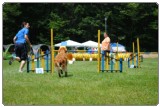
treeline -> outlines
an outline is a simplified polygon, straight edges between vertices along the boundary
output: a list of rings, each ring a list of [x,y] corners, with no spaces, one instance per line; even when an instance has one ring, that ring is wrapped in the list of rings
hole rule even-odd
[[[21,27],[21,22],[25,21],[29,22],[31,26],[30,29],[30,39],[33,44],[50,44],[50,28],[54,28],[54,44],[68,39],[74,40],[80,42],[84,42],[90,40],[97,41],[97,31],[99,28],[102,32],[101,38],[103,38],[103,33],[105,30],[105,16],[107,19],[107,31],[110,37],[112,42],[118,42],[126,46],[127,50],[130,51],[132,50],[132,41],[136,41],[137,36],[140,40],[141,51],[158,51],[158,5],[155,3],[5,3],[3,6],[3,44],[7,44],[12,43],[12,39]]]

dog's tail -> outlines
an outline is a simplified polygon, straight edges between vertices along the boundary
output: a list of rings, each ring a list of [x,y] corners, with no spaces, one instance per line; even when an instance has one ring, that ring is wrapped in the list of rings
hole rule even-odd
[[[68,53],[67,55],[67,59],[70,60],[72,60],[73,56],[71,53]]]

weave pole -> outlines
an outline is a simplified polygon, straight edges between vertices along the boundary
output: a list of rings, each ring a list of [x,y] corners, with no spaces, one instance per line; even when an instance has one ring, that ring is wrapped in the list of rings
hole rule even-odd
[[[47,49],[46,54],[46,71],[49,72],[49,58],[48,57],[49,51]]]
[[[134,42],[132,43],[133,45],[133,50],[132,63],[135,67],[136,65],[135,66],[136,62],[135,51]]]
[[[139,38],[137,38],[137,46],[138,56],[137,61],[138,59],[138,69],[140,66],[140,49],[139,42]]]
[[[45,60],[42,56],[41,58],[41,69],[42,67],[45,71]],[[42,51],[41,50],[41,55],[44,56],[44,52]]]
[[[100,60],[100,30],[98,30],[98,73],[100,73],[100,69],[101,65]]]
[[[29,64],[30,60],[29,62],[30,58],[28,56],[27,61],[27,73],[29,73]]]
[[[131,62],[132,60],[132,65],[134,65],[134,68],[140,68],[140,64],[141,58],[140,51],[139,38],[137,38],[137,52],[135,52],[135,49],[134,42],[132,43],[133,45],[133,53],[131,54],[133,54],[131,58],[128,58],[128,68],[130,68]]]
[[[40,50],[38,50],[37,55],[37,66],[35,67],[40,68],[40,57],[39,59],[40,54]]]
[[[119,61],[115,60],[115,70],[118,70],[118,62]],[[118,43],[117,41],[116,48],[117,46],[116,51],[116,58],[118,58]]]
[[[109,54],[110,53],[106,52],[106,62],[105,67],[106,65],[106,70],[110,69],[109,68],[109,64],[108,66],[109,62],[109,56],[108,58]],[[105,59],[105,54],[103,55],[104,59],[101,60],[104,60]],[[104,67],[101,69],[104,70]],[[104,61],[102,62],[105,63]],[[102,72],[104,72],[103,70]]]
[[[50,61],[51,67],[51,73],[55,72],[54,71],[54,61],[53,63],[54,59],[54,54],[53,41],[53,29],[51,29],[51,57]]]
[[[35,68],[35,64],[34,60],[32,60],[31,63],[31,70],[33,70],[34,72]],[[32,55],[31,58],[32,59],[34,59],[34,55]]]

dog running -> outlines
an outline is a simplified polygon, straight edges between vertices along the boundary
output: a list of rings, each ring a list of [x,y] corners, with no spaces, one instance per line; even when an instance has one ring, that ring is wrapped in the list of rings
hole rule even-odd
[[[71,60],[72,58],[72,54],[68,54],[67,51],[66,47],[60,47],[58,51],[58,54],[56,55],[54,63],[55,63],[55,67],[58,72],[58,76],[61,77],[61,74],[65,73],[65,77],[67,77],[67,60]]]

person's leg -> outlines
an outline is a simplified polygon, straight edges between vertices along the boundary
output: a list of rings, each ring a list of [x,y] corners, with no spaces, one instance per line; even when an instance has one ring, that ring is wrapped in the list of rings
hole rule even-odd
[[[23,72],[23,69],[25,65],[26,61],[24,60],[22,60],[19,68],[19,72]]]
[[[21,49],[20,51],[21,46],[18,44],[15,45],[15,50],[16,56],[13,56],[13,59],[18,61],[22,60],[20,59],[21,55]]]
[[[111,59],[110,55],[109,57],[110,51],[108,49],[106,52],[108,55],[108,64],[110,64]]]
[[[20,57],[14,57],[14,60],[19,61],[21,61]]]
[[[105,56],[105,51],[103,50],[101,51],[102,55],[101,64],[101,69],[103,73],[105,68],[104,66],[106,65],[104,65],[105,61],[104,63],[105,59],[106,55]]]
[[[27,50],[25,45],[24,43],[21,47],[20,52],[21,50],[21,55],[20,60],[21,58],[21,63],[19,68],[19,72],[23,72],[23,69],[25,65],[27,58]]]
[[[21,53],[20,49],[20,45],[16,44],[15,47],[15,52],[16,56],[14,55],[12,55],[12,57],[9,61],[9,65],[11,65],[14,60],[21,62],[19,61],[21,61],[20,56],[21,58],[21,54],[20,51]]]

